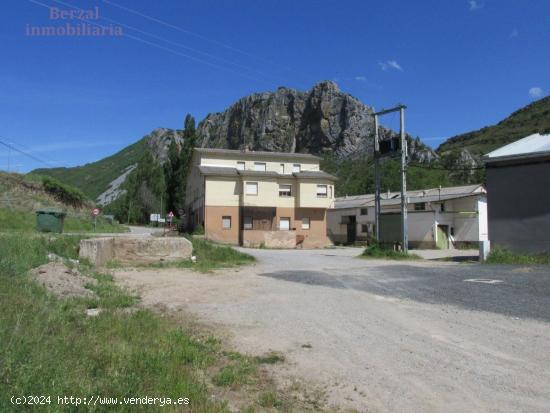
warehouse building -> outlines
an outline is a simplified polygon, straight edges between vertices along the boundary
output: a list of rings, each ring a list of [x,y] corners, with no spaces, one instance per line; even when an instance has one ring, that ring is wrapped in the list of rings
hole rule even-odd
[[[488,196],[489,239],[492,248],[496,245],[521,253],[550,254],[550,135],[534,134],[488,153],[485,158]]]

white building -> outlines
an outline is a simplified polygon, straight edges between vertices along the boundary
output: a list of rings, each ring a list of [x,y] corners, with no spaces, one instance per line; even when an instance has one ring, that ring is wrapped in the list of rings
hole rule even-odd
[[[482,185],[464,186],[408,191],[408,232],[410,248],[451,248],[461,245],[470,245],[477,248],[479,241],[487,240],[487,209],[486,192]],[[375,212],[375,198],[373,194],[335,198],[334,209],[328,210],[327,227],[329,238],[335,243],[351,243],[357,241],[369,241],[374,234]],[[380,242],[393,245],[401,240],[400,220],[400,193],[396,192],[381,193]]]

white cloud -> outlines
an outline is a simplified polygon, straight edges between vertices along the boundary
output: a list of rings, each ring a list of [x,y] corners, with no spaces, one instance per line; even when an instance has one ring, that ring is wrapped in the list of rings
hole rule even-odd
[[[398,71],[403,71],[403,69],[396,60],[389,60],[388,61],[382,62],[378,62],[379,65],[382,70],[385,71],[389,69],[400,70]]]
[[[483,3],[482,3],[477,0],[469,0],[468,2],[470,11],[474,11],[479,9],[483,7],[484,6]]]
[[[517,29],[515,27],[509,35],[510,40],[512,38],[518,37],[519,33]]]
[[[543,92],[542,88],[538,87],[531,87],[528,92],[530,97],[534,99],[537,99],[543,96]]]
[[[361,75],[359,76],[355,76],[354,80],[355,79],[357,81],[365,82],[367,80],[365,76],[361,76]]]

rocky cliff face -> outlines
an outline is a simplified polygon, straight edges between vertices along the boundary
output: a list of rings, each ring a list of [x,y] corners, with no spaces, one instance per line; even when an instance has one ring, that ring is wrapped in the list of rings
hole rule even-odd
[[[200,146],[218,148],[241,149],[247,146],[253,150],[310,153],[320,155],[333,152],[337,158],[356,158],[365,155],[372,155],[374,128],[373,109],[352,96],[341,91],[335,83],[327,81],[315,85],[310,91],[301,91],[282,87],[275,91],[255,94],[242,98],[223,112],[210,114],[199,124],[197,129]],[[411,153],[416,150],[419,159],[432,159],[437,156],[434,151],[417,142],[411,146]],[[392,133],[388,129],[381,133]]]
[[[164,128],[158,128],[153,130],[150,134],[145,136],[146,144],[147,148],[158,162],[162,164],[168,159],[168,151],[170,145],[174,140],[181,150],[183,142],[183,130],[175,130]]]

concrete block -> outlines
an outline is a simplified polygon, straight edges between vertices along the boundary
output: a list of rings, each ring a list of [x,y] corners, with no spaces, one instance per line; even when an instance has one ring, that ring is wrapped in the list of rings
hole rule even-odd
[[[162,261],[172,261],[177,260],[190,259],[192,254],[192,245],[190,241],[185,238],[164,238],[142,237],[138,238],[122,237],[117,237],[114,242],[115,260],[124,263],[150,263]]]
[[[104,238],[100,238],[84,239],[80,241],[79,258],[89,260],[93,265],[102,266],[114,258],[114,237],[106,237]]]
[[[107,237],[103,238],[96,238],[81,240],[79,256],[88,260],[93,264],[97,266],[104,266],[108,261],[113,260],[130,265],[136,263],[144,264],[162,261],[172,261],[177,260],[190,259],[192,254],[192,245],[190,241],[184,238],[128,237]]]

